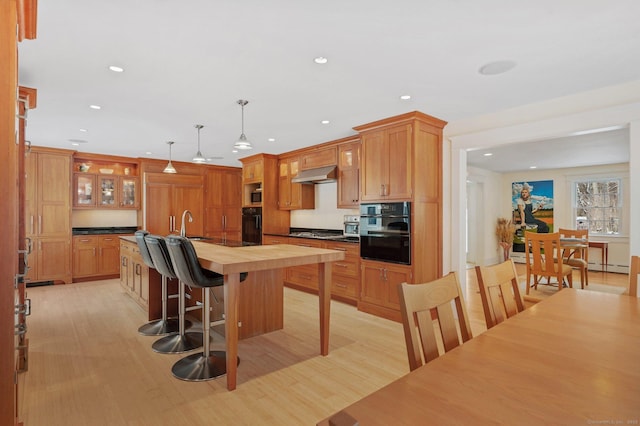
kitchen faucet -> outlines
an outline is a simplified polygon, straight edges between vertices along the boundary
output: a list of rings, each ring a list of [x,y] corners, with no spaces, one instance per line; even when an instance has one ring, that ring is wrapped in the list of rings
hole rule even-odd
[[[193,218],[192,213],[188,210],[184,210],[183,215],[182,213],[181,227],[180,234],[182,237],[186,237],[186,229],[185,218],[188,214],[189,218],[189,222],[193,222]]]

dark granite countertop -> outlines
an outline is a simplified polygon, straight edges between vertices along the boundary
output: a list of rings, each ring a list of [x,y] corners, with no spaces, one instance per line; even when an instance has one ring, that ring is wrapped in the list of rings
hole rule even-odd
[[[350,237],[344,236],[341,230],[320,229],[310,228],[290,228],[290,232],[287,234],[265,234],[274,236],[313,239],[341,242],[354,243],[356,244],[360,242],[358,237]]]
[[[139,229],[135,226],[130,227],[76,227],[72,228],[72,235],[89,235],[112,234],[132,234]]]

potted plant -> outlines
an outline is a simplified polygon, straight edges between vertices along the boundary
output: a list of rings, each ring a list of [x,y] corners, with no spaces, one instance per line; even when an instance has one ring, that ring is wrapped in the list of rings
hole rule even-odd
[[[509,259],[509,255],[510,249],[512,245],[515,232],[515,227],[510,219],[502,218],[498,218],[497,221],[496,231],[496,235],[498,239],[498,242],[503,251],[503,260],[505,261]]]

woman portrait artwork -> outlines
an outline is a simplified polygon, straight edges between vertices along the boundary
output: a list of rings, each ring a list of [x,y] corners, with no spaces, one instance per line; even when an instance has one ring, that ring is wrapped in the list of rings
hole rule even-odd
[[[531,232],[546,233],[553,232],[553,180],[546,181],[516,182],[512,183],[512,198],[513,220],[517,230],[514,240],[514,251],[521,251],[518,246],[524,243],[524,229]]]

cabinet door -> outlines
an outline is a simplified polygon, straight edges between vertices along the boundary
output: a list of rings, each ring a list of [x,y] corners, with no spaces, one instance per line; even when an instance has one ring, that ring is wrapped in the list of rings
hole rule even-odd
[[[90,236],[77,236],[73,238],[73,277],[91,276],[97,274],[97,253],[98,241],[96,237]]]
[[[74,188],[73,203],[74,207],[95,207],[96,205],[95,191],[96,187],[96,176],[92,174],[82,173],[74,173]]]
[[[50,237],[67,237],[67,250],[70,250],[71,210],[70,188],[71,178],[70,157],[61,155],[38,154],[38,169],[37,173],[38,187],[38,235]],[[69,261],[71,257],[70,251],[67,257]],[[70,262],[68,268],[70,273]]]
[[[338,149],[339,156],[338,163],[338,195],[337,208],[358,208],[359,204],[359,172],[360,174],[359,165],[360,143],[353,143],[349,144],[340,145]]]
[[[117,176],[98,176],[98,198],[97,203],[98,207],[105,208],[114,208],[118,206],[116,196],[117,198],[117,189],[119,185]]]
[[[289,160],[281,160],[279,163],[279,176],[278,199],[278,205],[279,209],[283,210],[287,210],[291,209],[291,179],[289,169]]]
[[[99,239],[98,274],[101,275],[106,275],[117,274],[119,270],[119,258],[120,260],[119,239],[115,236],[101,236]]]
[[[138,209],[140,206],[139,185],[139,181],[138,177],[131,177],[125,176],[119,178],[119,207],[123,208],[127,208]]]
[[[362,137],[361,157],[362,156],[360,188],[361,188],[361,201],[377,201],[383,198],[384,188],[388,179],[388,160],[386,151],[388,146],[385,141],[385,135],[383,130],[365,134]]]
[[[127,290],[131,287],[129,282],[131,278],[130,269],[130,247],[129,243],[121,242],[120,247],[120,262],[119,266],[120,270],[120,283],[123,288]]]
[[[71,256],[72,250],[69,238],[41,238],[38,240],[39,250],[39,254],[37,259],[38,265],[37,267],[38,275],[37,279],[58,280],[68,281],[71,274]]]
[[[403,200],[410,200],[412,196],[412,166],[411,125],[401,125],[390,128],[385,131],[385,137],[387,141],[388,175],[388,180],[384,189],[384,195],[386,199]]]
[[[361,298],[363,301],[378,305],[386,308],[399,309],[398,285],[403,282],[411,282],[412,272],[411,267],[379,262],[369,262],[363,261],[362,266],[361,289]]]
[[[175,217],[175,232],[181,232],[181,219],[184,211],[188,210],[192,212],[193,222],[185,221],[186,235],[203,235],[204,231],[204,216],[203,190],[202,186],[180,185],[174,185],[173,190],[173,213]]]
[[[165,236],[173,231],[174,219],[172,215],[172,192],[170,184],[156,183],[148,183],[146,186],[145,219],[145,228],[149,233]]]

